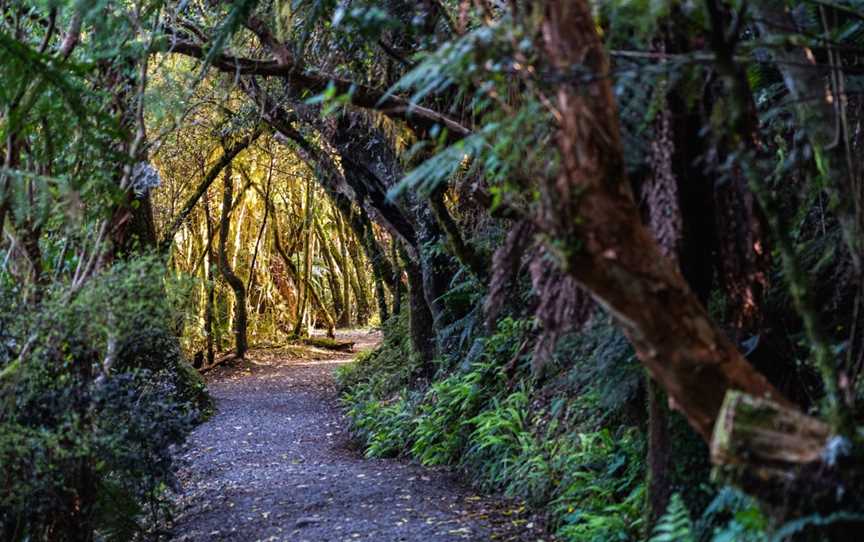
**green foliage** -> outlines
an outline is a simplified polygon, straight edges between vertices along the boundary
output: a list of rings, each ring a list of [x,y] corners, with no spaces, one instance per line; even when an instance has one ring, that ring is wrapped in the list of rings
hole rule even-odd
[[[89,282],[75,296],[60,285],[48,292],[40,305],[18,313],[16,321],[2,325],[5,341],[17,355],[1,358],[0,401],[0,489],[0,531],[4,540],[64,540],[93,534],[106,540],[130,540],[166,509],[165,491],[174,485],[172,452],[185,438],[207,396],[199,377],[193,377],[175,344],[172,350],[165,327],[171,311],[163,292],[164,267],[146,257],[117,264]]]
[[[642,460],[644,445],[635,431],[630,429],[622,429],[615,435],[606,428],[596,432],[579,434],[574,437],[562,437],[552,456],[555,472],[559,473],[561,481],[556,497],[552,504],[562,524],[557,533],[565,540],[581,541],[622,540],[636,540],[641,527],[644,490],[642,482],[644,471]]]
[[[598,400],[598,407],[605,413],[600,417],[614,417],[637,398],[644,380],[644,371],[637,359],[631,345],[608,316],[598,313],[585,328],[576,333],[568,334],[559,341],[554,357],[555,363],[563,372],[561,378],[574,393],[584,393],[594,389]]]
[[[753,542],[764,540],[766,536],[767,521],[759,508],[758,502],[736,489],[729,487],[722,487],[705,509],[695,526],[694,532],[698,534],[698,540],[712,540],[712,542],[730,542],[734,541]]]
[[[644,490],[642,485],[644,444],[637,432],[623,427],[613,431],[605,428],[576,432],[572,429],[585,420],[587,400],[573,401],[563,397],[548,408],[535,406],[531,383],[525,375],[510,387],[501,367],[512,359],[533,322],[502,317],[494,334],[477,340],[483,351],[450,375],[443,374],[427,388],[412,391],[400,365],[382,361],[383,353],[394,356],[393,338],[386,335],[383,349],[339,371],[343,392],[342,397],[354,430],[366,446],[367,456],[389,456],[407,453],[427,465],[455,465],[466,470],[480,487],[523,500],[534,506],[546,508],[561,540],[635,540],[639,531]]]
[[[693,525],[690,517],[689,512],[680,495],[676,493],[671,498],[666,511],[660,519],[655,527],[653,534],[649,542],[695,542],[693,531]]]
[[[411,409],[411,405],[402,393],[389,403],[371,400],[353,403],[351,395],[346,394],[342,399],[348,404],[352,404],[348,411],[348,416],[355,421],[354,427],[355,431],[362,435],[366,435],[366,457],[389,457],[399,455],[404,449],[411,436],[411,430],[414,426],[413,413]]]
[[[383,324],[384,338],[381,344],[373,351],[357,356],[354,362],[340,366],[334,375],[341,392],[350,392],[355,399],[361,399],[389,397],[407,386],[420,361],[411,347],[408,310],[404,310]]]
[[[523,95],[516,106],[509,104],[502,97],[511,94],[514,74],[525,68],[536,53],[531,39],[524,35],[524,28],[516,24],[506,15],[492,25],[482,25],[451,41],[446,42],[433,52],[420,55],[420,61],[393,86],[390,92],[411,91],[411,102],[421,103],[447,93],[457,93],[456,102],[465,102],[465,108],[482,121],[472,133],[448,146],[446,129],[432,132],[433,141],[419,143],[407,154],[409,164],[413,155],[432,155],[418,165],[390,190],[389,194],[392,199],[407,190],[417,190],[426,195],[443,185],[482,174],[489,185],[494,199],[493,208],[500,204],[505,195],[512,195],[536,171],[550,171],[554,166],[554,159],[547,151],[552,135],[549,110],[530,93]]]
[[[431,385],[418,409],[416,426],[412,433],[413,444],[410,452],[425,465],[457,464],[471,434],[471,424],[464,422],[477,414],[482,406],[503,383],[503,379],[495,364],[481,361],[474,364],[469,372],[452,375]]]

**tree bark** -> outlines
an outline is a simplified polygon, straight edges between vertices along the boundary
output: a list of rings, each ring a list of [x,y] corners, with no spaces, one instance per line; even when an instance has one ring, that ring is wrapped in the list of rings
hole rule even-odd
[[[222,156],[207,172],[195,191],[186,201],[165,231],[159,244],[159,250],[164,253],[169,249],[176,234],[195,206],[223,170],[229,166],[234,158],[243,150],[249,147],[260,134],[260,129],[256,129],[254,132],[242,138],[223,150]]]
[[[352,324],[351,311],[351,298],[350,294],[351,288],[351,273],[347,247],[347,234],[345,226],[345,218],[341,219],[337,218],[338,228],[337,230],[340,248],[338,256],[339,264],[342,273],[343,299],[344,306],[343,311],[339,318],[338,326],[344,328],[350,328]]]
[[[391,249],[393,265],[391,280],[392,284],[393,305],[392,310],[393,315],[397,315],[401,312],[402,292],[402,269],[399,263],[399,256],[397,248],[398,240],[394,238],[391,242]]]
[[[304,278],[291,259],[282,244],[278,227],[278,221],[274,215],[273,226],[273,243],[277,253],[285,266],[288,273],[296,285],[299,285]],[[323,302],[322,298],[314,287],[313,283],[307,281],[303,283],[308,290],[313,305],[318,308],[320,314],[324,318],[329,337],[334,335],[334,330],[335,326],[333,318],[327,310]],[[290,301],[288,297],[283,290],[283,297]],[[299,298],[297,302],[299,305]]]
[[[372,313],[372,309],[370,303],[370,295],[368,285],[368,279],[364,263],[356,238],[349,240],[349,250],[353,264],[354,274],[352,281],[352,288],[354,288],[357,301],[357,322],[359,326],[366,326]]]
[[[426,377],[431,377],[434,372],[433,361],[436,355],[436,336],[433,318],[431,311],[425,297],[422,272],[419,265],[410,259],[402,248],[402,257],[405,263],[405,268],[408,279],[409,323],[412,346],[419,356],[421,361],[421,370]]]
[[[247,336],[247,325],[246,294],[243,282],[233,271],[228,260],[226,245],[230,224],[230,215],[233,199],[233,188],[232,169],[229,164],[225,169],[223,180],[224,186],[223,190],[222,213],[220,224],[219,257],[219,266],[221,273],[232,289],[235,299],[235,313],[233,323],[233,330],[235,338],[235,355],[239,358],[243,358],[248,349]]]
[[[632,344],[641,362],[695,429],[707,442],[727,391],[738,390],[789,405],[779,392],[745,360],[721,330],[714,324],[673,263],[663,255],[656,241],[642,224],[624,171],[617,110],[610,83],[608,62],[586,0],[563,3],[545,2],[545,19],[542,27],[545,50],[555,68],[563,74],[580,65],[594,73],[586,82],[565,76],[557,92],[558,126],[557,143],[561,158],[558,177],[540,183],[542,214],[538,221],[554,242],[548,245],[567,271],[591,293],[593,297],[613,315]]]
[[[430,194],[429,199],[430,208],[438,224],[445,233],[451,252],[463,266],[467,268],[482,284],[488,280],[488,270],[490,262],[486,261],[475,248],[463,239],[459,226],[451,215],[444,201],[444,191],[440,189]]]
[[[323,229],[320,224],[316,220],[316,230],[319,240],[322,255],[327,266],[328,274],[328,281],[330,288],[333,305],[333,313],[336,315],[341,315],[344,309],[342,287],[336,272],[337,266],[330,247],[330,241],[326,236]]]
[[[645,533],[651,533],[656,523],[665,511],[667,507],[671,496],[670,447],[671,442],[669,432],[669,413],[666,404],[665,395],[659,385],[647,376],[646,383],[648,418],[647,482],[647,517]]]
[[[218,265],[217,258],[213,251],[213,231],[210,213],[209,196],[204,196],[204,217],[206,226],[207,242],[205,249],[207,251],[206,294],[206,298],[204,316],[204,329],[206,349],[207,366],[213,365],[215,360],[214,341],[214,316],[215,294],[215,275],[214,270]]]

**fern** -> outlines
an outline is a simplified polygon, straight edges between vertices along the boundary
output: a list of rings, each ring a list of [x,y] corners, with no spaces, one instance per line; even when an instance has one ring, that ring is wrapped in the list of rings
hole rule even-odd
[[[817,514],[807,516],[788,522],[776,531],[771,538],[771,542],[782,542],[789,539],[794,535],[804,532],[811,527],[820,527],[832,524],[838,522],[860,522],[864,521],[864,515],[857,513],[852,513],[843,511],[839,511],[825,516]]]
[[[655,527],[649,542],[695,542],[695,538],[693,534],[693,525],[687,508],[680,495],[676,493],[672,497],[666,511]]]

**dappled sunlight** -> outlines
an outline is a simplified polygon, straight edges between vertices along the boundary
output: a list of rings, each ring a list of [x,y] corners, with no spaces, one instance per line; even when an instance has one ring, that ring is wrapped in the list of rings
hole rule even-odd
[[[9,542],[136,541],[627,542],[796,542],[857,540],[864,526],[864,4],[847,0],[702,0],[695,2],[612,0],[305,0],[159,1],[2,0],[0,14],[0,540]]]

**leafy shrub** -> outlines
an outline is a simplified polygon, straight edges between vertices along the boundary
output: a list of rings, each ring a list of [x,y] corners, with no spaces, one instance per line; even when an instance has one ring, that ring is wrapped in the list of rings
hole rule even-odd
[[[340,366],[335,373],[337,384],[341,392],[351,391],[356,398],[366,398],[367,394],[357,394],[360,389],[366,390],[369,396],[380,398],[388,397],[408,385],[419,361],[411,346],[408,316],[408,310],[403,310],[383,324],[384,338],[381,344],[373,351],[359,355],[354,362]]]
[[[517,480],[527,481],[533,477],[524,476],[534,462],[538,446],[526,419],[528,408],[528,397],[525,391],[520,390],[506,397],[503,401],[495,397],[487,408],[466,423],[473,428],[463,461],[475,471],[483,486],[490,489],[509,487]],[[526,494],[520,490],[517,494]]]
[[[75,294],[56,285],[35,308],[18,314],[17,320],[3,328],[13,354],[0,362],[0,466],[0,533],[4,540],[73,540],[86,539],[129,540],[145,529],[165,508],[164,492],[173,485],[172,448],[183,441],[199,415],[196,401],[205,392],[179,369],[184,363],[177,348],[167,348],[170,335],[166,328],[171,309],[163,293],[164,268],[153,260],[144,258],[117,264],[89,282]],[[152,337],[162,337],[162,341],[150,344]]]
[[[767,536],[766,531],[768,523],[755,500],[735,488],[724,487],[717,492],[713,499],[703,512],[701,517],[696,523],[694,532],[699,540],[710,540],[714,542],[755,542],[765,540]]]
[[[370,457],[387,457],[396,456],[408,446],[411,430],[413,426],[413,414],[410,404],[404,396],[400,395],[396,400],[389,403],[381,401],[370,400],[356,403],[348,410],[348,415],[354,422],[355,431],[364,438],[366,449],[365,456]],[[347,396],[346,401],[351,402],[351,398]]]

